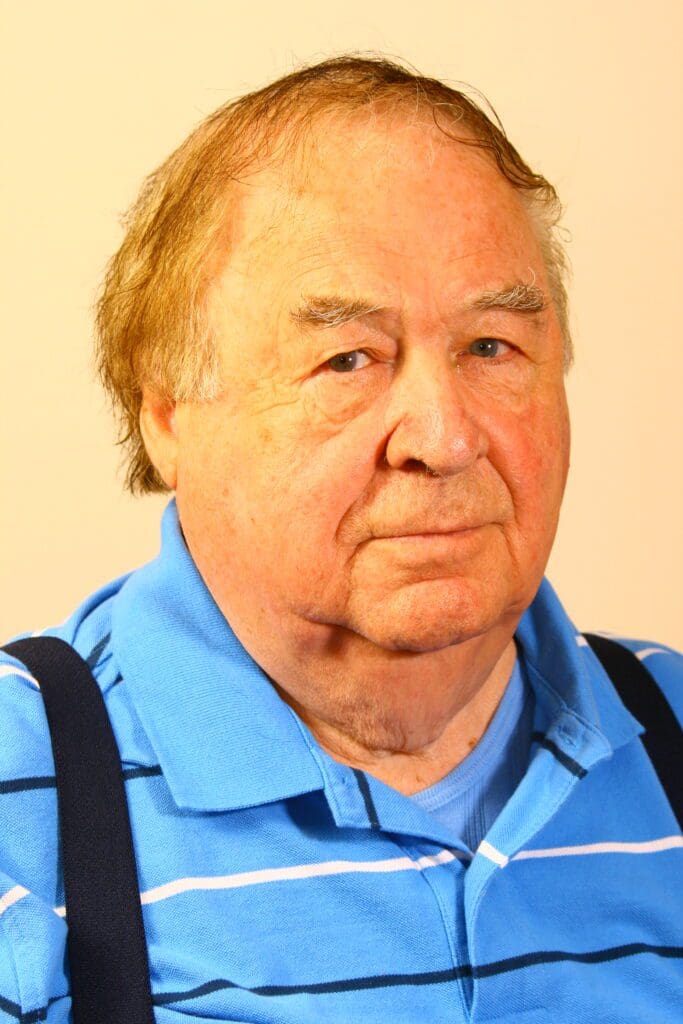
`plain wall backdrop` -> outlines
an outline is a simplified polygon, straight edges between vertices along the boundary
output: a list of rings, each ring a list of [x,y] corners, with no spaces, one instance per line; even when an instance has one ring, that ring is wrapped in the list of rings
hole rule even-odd
[[[123,237],[118,218],[134,198],[143,178],[215,107],[308,61],[347,51],[376,51],[405,58],[425,74],[471,84],[488,97],[521,155],[555,184],[565,205],[573,274],[570,295],[577,358],[568,383],[573,423],[573,460],[560,528],[548,574],[578,626],[683,646],[681,619],[683,374],[681,323],[683,120],[682,61],[683,7],[679,2],[480,0],[477,4],[431,0],[403,6],[394,0],[335,0],[147,2],[5,2],[0,29],[2,108],[2,458],[0,639],[61,622],[94,588],[152,558],[158,549],[158,519],[167,499],[124,495],[113,422],[92,372],[92,306],[105,264]]]

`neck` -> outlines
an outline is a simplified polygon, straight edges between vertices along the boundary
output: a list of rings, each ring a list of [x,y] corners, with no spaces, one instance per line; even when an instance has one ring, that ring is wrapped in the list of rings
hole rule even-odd
[[[347,630],[309,623],[287,635],[284,629],[276,631],[276,646],[263,647],[263,636],[274,637],[273,631],[238,631],[240,641],[269,676],[278,693],[306,724],[321,747],[336,761],[367,772],[408,796],[438,782],[457,766],[479,742],[501,700],[515,664],[516,652],[513,636],[517,621],[438,651],[420,652],[388,651]]]
[[[387,712],[379,703],[369,717],[361,720],[350,717],[343,724],[336,721],[335,716],[323,717],[300,703],[280,687],[276,686],[280,695],[297,713],[309,728],[320,745],[329,755],[339,762],[367,772],[405,795],[411,795],[434,784],[446,776],[465,759],[482,737],[499,704],[514,668],[516,653],[514,642],[510,641],[484,680],[470,696],[471,686],[463,686],[462,699],[444,700],[441,708],[429,707],[427,713],[420,714],[417,707],[413,705],[414,721],[406,721],[404,714],[387,721]],[[454,696],[460,688],[457,680],[453,685]]]

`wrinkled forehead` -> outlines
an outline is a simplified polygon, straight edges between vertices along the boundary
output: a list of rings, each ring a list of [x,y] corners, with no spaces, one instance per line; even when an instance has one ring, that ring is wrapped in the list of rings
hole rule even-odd
[[[450,229],[464,241],[468,235],[487,237],[501,244],[535,246],[529,215],[518,193],[503,176],[488,152],[470,144],[473,140],[462,128],[457,132],[466,142],[447,136],[426,113],[419,116],[407,110],[390,111],[373,108],[322,115],[274,160],[244,180],[232,243],[250,248],[254,254],[279,247],[288,252],[311,240],[333,239],[410,245],[412,236],[419,245],[421,233],[445,241]]]

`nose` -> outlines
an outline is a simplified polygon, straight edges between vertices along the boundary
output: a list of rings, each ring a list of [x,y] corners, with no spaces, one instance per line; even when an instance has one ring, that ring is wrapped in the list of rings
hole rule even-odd
[[[421,359],[415,358],[410,366],[406,362],[392,384],[392,394],[384,417],[388,436],[385,453],[386,462],[394,468],[410,469],[425,468],[434,475],[448,476],[465,471],[488,451],[488,438],[483,426],[478,422],[471,398],[459,377],[457,369],[448,357],[422,353]]]

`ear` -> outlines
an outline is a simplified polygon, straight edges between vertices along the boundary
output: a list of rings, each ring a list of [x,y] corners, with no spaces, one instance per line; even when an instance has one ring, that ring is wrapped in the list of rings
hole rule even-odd
[[[142,436],[150,460],[165,483],[171,490],[175,490],[177,482],[178,442],[175,403],[144,388],[139,421]]]

